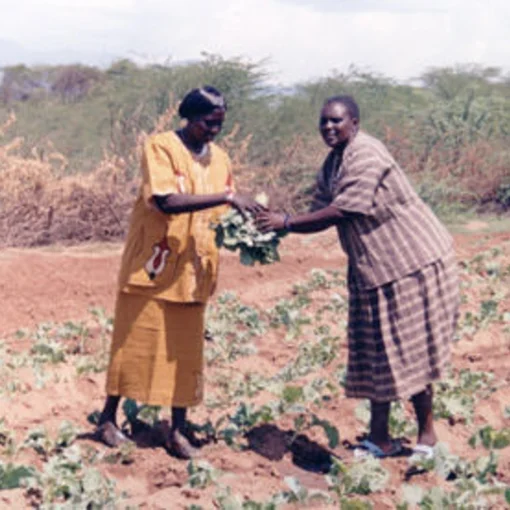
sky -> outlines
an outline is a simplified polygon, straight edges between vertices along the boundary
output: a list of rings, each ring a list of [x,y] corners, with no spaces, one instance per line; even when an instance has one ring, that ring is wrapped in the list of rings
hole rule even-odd
[[[402,81],[412,80],[430,68],[470,64],[499,67],[510,73],[510,0],[207,0],[8,0],[0,18],[0,66],[24,63],[28,65],[80,63],[104,66],[119,58],[129,58],[138,63],[176,63],[200,59],[203,52],[217,54],[225,58],[238,57],[252,63],[263,62],[271,83],[289,85],[347,71],[350,65]]]

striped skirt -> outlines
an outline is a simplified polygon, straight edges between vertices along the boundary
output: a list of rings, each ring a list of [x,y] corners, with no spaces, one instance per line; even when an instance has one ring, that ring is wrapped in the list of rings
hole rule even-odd
[[[443,377],[448,369],[450,360],[450,343],[453,337],[458,316],[459,296],[456,263],[452,253],[410,275],[377,288],[361,291],[351,289],[349,301],[349,316],[348,339],[349,353],[346,383],[346,397],[366,398],[376,402],[385,402],[408,398],[424,390],[430,383]]]
[[[124,396],[148,405],[186,407],[199,404],[203,397],[203,367],[204,321],[205,303],[177,303],[154,299],[141,295],[120,292],[117,299],[109,368],[107,375],[106,391],[108,395]]]

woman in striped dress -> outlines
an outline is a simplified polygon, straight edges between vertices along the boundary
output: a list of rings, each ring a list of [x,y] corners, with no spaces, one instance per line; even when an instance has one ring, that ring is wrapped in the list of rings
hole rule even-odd
[[[444,376],[450,361],[450,342],[453,336],[458,312],[458,287],[452,239],[447,230],[414,191],[402,170],[382,143],[359,129],[359,107],[351,96],[336,96],[327,100],[321,111],[319,128],[325,143],[332,149],[319,172],[311,212],[293,216],[271,212],[260,212],[257,225],[263,230],[282,230],[304,234],[320,231],[332,226],[337,228],[341,245],[348,257],[349,316],[348,335],[349,354],[346,387],[346,397],[370,399],[371,415],[369,438],[361,444],[375,456],[382,457],[398,453],[402,446],[390,438],[388,425],[391,400],[411,398],[418,422],[418,436],[415,451],[429,454],[437,440],[432,415],[433,393],[432,382]]]

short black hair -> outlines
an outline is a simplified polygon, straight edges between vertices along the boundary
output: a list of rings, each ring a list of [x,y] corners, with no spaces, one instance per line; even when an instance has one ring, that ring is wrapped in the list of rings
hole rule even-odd
[[[194,89],[187,93],[181,102],[178,111],[180,117],[188,120],[195,117],[208,114],[217,109],[227,110],[226,100],[218,90],[211,86],[202,86],[204,87]]]
[[[337,95],[326,99],[323,106],[329,105],[333,103],[339,103],[345,106],[351,118],[355,118],[359,120],[360,118],[360,110],[358,105],[352,96],[346,95]]]

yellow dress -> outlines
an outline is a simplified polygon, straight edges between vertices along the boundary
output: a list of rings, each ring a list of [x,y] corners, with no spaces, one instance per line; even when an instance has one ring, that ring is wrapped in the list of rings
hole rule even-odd
[[[200,403],[203,398],[203,338],[205,306],[216,285],[219,256],[211,226],[225,210],[225,205],[191,213],[167,215],[159,211],[152,202],[152,196],[174,193],[207,194],[227,191],[233,187],[230,161],[226,153],[213,143],[208,145],[206,154],[201,157],[191,154],[175,132],[166,132],[149,138],[145,144],[142,162],[143,179],[139,195],[135,203],[121,264],[114,328],[106,389],[108,395],[120,395],[153,405],[187,407]]]

